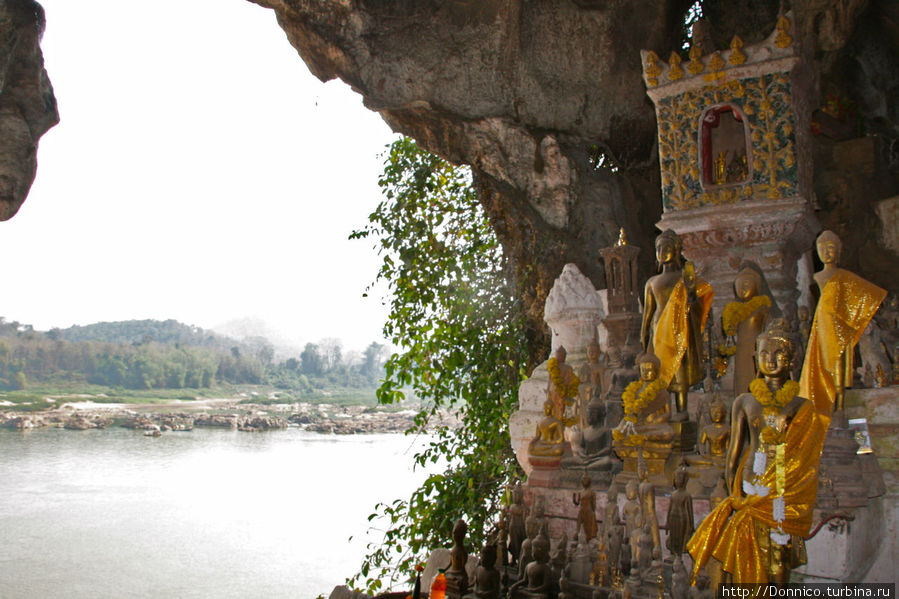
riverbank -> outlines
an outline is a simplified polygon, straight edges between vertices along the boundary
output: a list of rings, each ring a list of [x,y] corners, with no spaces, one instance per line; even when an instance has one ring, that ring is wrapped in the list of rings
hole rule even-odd
[[[188,400],[173,400],[165,403],[137,404],[99,403],[92,401],[89,396],[80,396],[70,401],[46,410],[22,412],[7,407],[0,412],[0,428],[19,430],[52,427],[74,430],[100,429],[110,427],[121,427],[142,431],[149,436],[156,436],[168,432],[192,430],[196,427],[216,427],[250,432],[283,429],[292,425],[311,432],[342,435],[404,432],[412,426],[416,410],[399,408],[394,406],[348,406],[320,403],[254,404],[238,398],[227,398]],[[441,412],[432,424],[455,426],[456,422],[451,415]]]

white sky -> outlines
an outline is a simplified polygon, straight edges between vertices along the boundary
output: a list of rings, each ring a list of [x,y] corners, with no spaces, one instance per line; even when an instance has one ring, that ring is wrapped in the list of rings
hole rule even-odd
[[[244,0],[155,0],[151,3],[116,0],[40,0],[48,17],[42,48],[62,120],[40,140],[37,178],[28,198],[16,217],[0,225],[0,251],[5,257],[0,315],[44,329],[103,321],[170,318],[209,329],[233,318],[256,317],[264,320],[285,337],[305,342],[333,336],[343,340],[345,349],[360,349],[380,338],[385,312],[379,292],[363,300],[362,293],[375,276],[379,261],[370,241],[347,241],[349,232],[364,225],[380,198],[377,182],[385,146],[395,137],[380,117],[362,106],[361,98],[339,80],[324,84],[312,76],[277,24],[274,13]]]

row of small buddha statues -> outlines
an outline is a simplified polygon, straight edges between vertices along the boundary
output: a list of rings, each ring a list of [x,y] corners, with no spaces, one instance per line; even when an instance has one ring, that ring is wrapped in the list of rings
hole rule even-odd
[[[733,394],[723,394],[730,408],[711,392],[703,395],[706,405],[698,407],[699,423],[688,421],[688,392],[703,379],[703,361],[709,359],[703,341],[714,291],[682,257],[679,237],[669,230],[656,239],[656,256],[662,272],[646,281],[641,335],[644,353],[636,359],[639,377],[621,391],[620,418],[611,430],[613,452],[624,461],[625,474],[666,480],[665,467],[674,459],[684,462],[682,477],[698,480],[703,472],[713,475],[702,484],[726,488],[730,494],[704,520],[688,545],[694,560],[694,575],[708,563],[714,579],[737,582],[788,582],[790,569],[805,561],[802,537],[809,531],[817,490],[817,472],[827,427],[845,428],[844,398],[858,371],[852,361],[858,343],[866,370],[870,372],[876,349],[883,353],[880,372],[892,371],[898,356],[887,351],[899,316],[895,300],[875,322],[874,317],[887,292],[837,265],[840,251],[839,237],[826,230],[815,243],[823,268],[813,276],[821,293],[810,325],[807,318],[793,326],[781,317],[760,270],[751,266],[740,270],[735,282],[736,302],[728,303],[721,317],[725,343],[719,344],[719,355],[733,364]],[[570,444],[587,458],[579,462],[586,467],[598,459],[614,460],[612,454],[588,445],[605,434],[590,416],[590,407],[597,404],[595,388],[580,394],[580,379],[565,361],[564,349],[558,350],[551,365],[544,415],[529,446],[529,457],[534,468],[560,467]],[[588,388],[595,383],[590,371],[590,349],[584,373]],[[658,526],[648,521],[654,549],[658,548]],[[572,434],[566,434],[565,427],[580,427]],[[613,403],[606,394],[606,413]]]
[[[704,573],[698,576],[698,585],[692,586],[682,556],[694,527],[692,498],[685,488],[687,474],[685,468],[678,471],[664,527],[660,526],[656,514],[654,485],[645,477],[645,463],[641,468],[641,482],[631,481],[626,488],[626,500],[620,508],[615,485],[607,491],[605,506],[601,513],[597,512],[596,493],[592,491],[589,476],[582,479],[583,490],[574,497],[580,508],[577,524],[577,540],[571,543],[564,533],[557,540],[553,551],[541,498],[536,499],[534,513],[529,513],[522,500],[521,486],[512,488],[512,502],[500,516],[497,528],[483,548],[475,575],[470,581],[464,568],[468,555],[464,542],[466,524],[460,520],[454,526],[450,565],[446,573],[447,595],[453,599],[556,599],[607,597],[671,597],[675,599],[712,596],[708,589],[709,579]],[[669,553],[664,562],[660,529],[667,530],[666,547]]]

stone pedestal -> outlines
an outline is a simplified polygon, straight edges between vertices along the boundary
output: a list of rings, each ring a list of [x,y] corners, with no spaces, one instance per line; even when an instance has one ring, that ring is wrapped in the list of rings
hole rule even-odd
[[[671,481],[666,472],[666,465],[672,452],[671,443],[663,443],[648,441],[641,446],[628,445],[617,441],[613,445],[615,453],[623,460],[623,469],[614,479],[620,490],[624,489],[631,480],[639,481],[637,473],[638,454],[641,449],[649,475],[649,479],[657,489],[667,489],[671,487]]]

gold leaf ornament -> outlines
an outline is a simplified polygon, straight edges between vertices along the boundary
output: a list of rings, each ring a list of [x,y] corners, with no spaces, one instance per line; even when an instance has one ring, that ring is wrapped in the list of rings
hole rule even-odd
[[[670,81],[675,81],[681,79],[684,75],[684,71],[680,65],[681,65],[682,60],[680,56],[677,52],[672,52],[669,58],[669,64],[670,66],[668,76]]]
[[[652,51],[647,53],[646,60],[645,73],[647,77],[647,82],[652,86],[658,86],[658,76],[661,74],[662,70],[659,64],[659,59],[656,53]]]
[[[745,63],[747,58],[742,49],[744,44],[742,40],[739,36],[735,35],[730,43],[731,53],[728,60],[731,65],[740,65]]]

